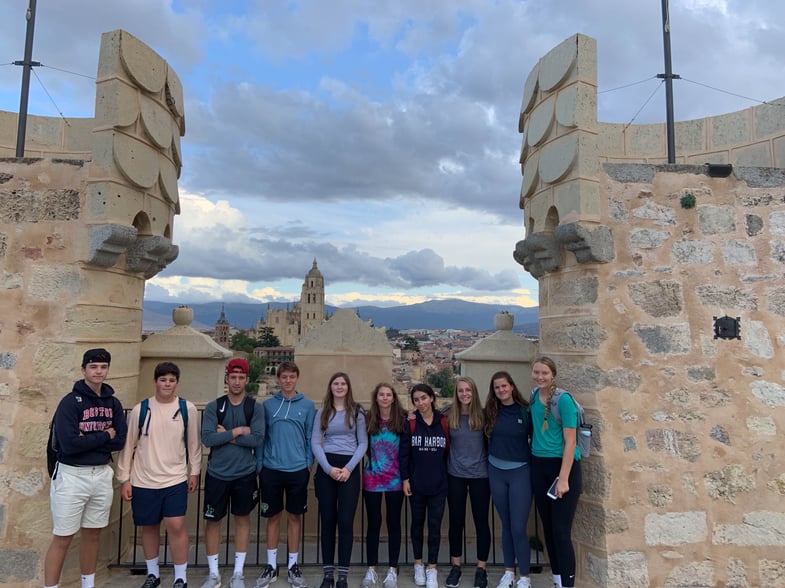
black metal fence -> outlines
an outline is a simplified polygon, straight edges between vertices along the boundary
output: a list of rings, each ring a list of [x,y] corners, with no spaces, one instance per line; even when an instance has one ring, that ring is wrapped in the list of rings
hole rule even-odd
[[[131,523],[130,511],[131,507],[118,496],[120,513],[116,556],[110,567],[129,569],[142,572],[145,568],[145,559],[142,552],[139,527],[128,532],[127,525]],[[186,523],[192,541],[188,563],[189,567],[207,567],[203,543],[202,496],[203,489],[201,481],[195,495],[190,495]],[[316,514],[306,513],[301,519],[300,554],[299,562],[304,566],[321,565],[320,525],[317,508]],[[246,560],[246,566],[262,566],[267,563],[266,546],[266,520],[257,507],[251,517],[251,535]],[[534,506],[527,526],[530,536],[532,571],[537,572],[549,564],[544,560],[540,526]],[[352,565],[365,565],[365,509],[361,493],[355,520],[355,538],[352,555]],[[488,565],[502,565],[503,560],[499,538],[501,530],[499,521],[491,503],[489,515],[491,530],[491,549]],[[219,555],[220,567],[229,567],[233,565],[232,539],[232,516],[226,516],[223,521],[222,551]],[[409,533],[409,503],[405,499],[402,514],[401,564],[413,563]],[[467,507],[467,521],[464,527],[463,546],[463,562],[467,565],[476,564],[473,536],[466,532],[474,527]],[[440,550],[440,564],[449,564],[449,550],[445,540],[447,536],[447,515],[442,524],[442,546]],[[161,544],[160,562],[162,566],[172,565],[165,531]],[[311,485],[309,492],[309,505],[318,504]],[[281,518],[281,537],[285,538],[286,517]],[[380,545],[380,556],[384,547],[384,536],[382,535]],[[201,471],[205,471],[206,457]]]

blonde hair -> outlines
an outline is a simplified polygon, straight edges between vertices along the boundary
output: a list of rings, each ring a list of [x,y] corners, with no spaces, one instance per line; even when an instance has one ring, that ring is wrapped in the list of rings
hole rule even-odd
[[[455,395],[455,401],[452,405],[447,416],[450,429],[459,429],[461,417],[461,405],[457,398],[457,392],[458,384],[462,382],[466,383],[471,389],[471,401],[469,405],[469,430],[483,430],[485,422],[485,416],[475,381],[471,378],[466,376],[460,376],[456,378]]]
[[[545,410],[543,418],[543,422],[541,428],[543,432],[547,430],[548,426],[547,418],[550,413],[550,401],[556,391],[557,387],[555,381],[557,373],[556,365],[554,360],[546,356],[541,356],[532,363],[532,367],[539,363],[549,368],[553,375],[553,380],[547,391],[540,390],[540,399],[545,405]],[[545,396],[543,396],[543,392],[545,392]]]

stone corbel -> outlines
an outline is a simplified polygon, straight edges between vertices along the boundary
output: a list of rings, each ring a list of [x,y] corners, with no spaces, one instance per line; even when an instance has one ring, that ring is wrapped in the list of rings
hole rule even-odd
[[[154,276],[176,258],[179,251],[178,247],[172,244],[170,239],[160,236],[151,236],[138,239],[128,248],[127,263],[127,270],[133,272],[142,272],[147,280]]]
[[[517,243],[513,256],[516,261],[524,267],[533,277],[538,278],[548,272],[554,271],[561,265],[562,259],[561,247],[553,235],[546,233],[536,233],[529,236],[524,240]]]
[[[557,226],[555,230],[555,239],[569,251],[574,253],[579,263],[608,263],[615,258],[613,239],[610,229],[602,224],[592,231],[576,222]]]
[[[118,257],[137,239],[137,229],[131,226],[115,224],[107,224],[89,227],[89,250],[87,264],[103,267],[110,267],[116,264]]]

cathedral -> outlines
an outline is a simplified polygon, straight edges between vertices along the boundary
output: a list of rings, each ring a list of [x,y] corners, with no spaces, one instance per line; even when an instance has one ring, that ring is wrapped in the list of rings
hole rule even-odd
[[[308,331],[323,324],[326,320],[325,309],[325,296],[324,279],[314,258],[312,268],[306,275],[302,286],[300,300],[291,307],[274,309],[267,304],[266,317],[261,318],[257,324],[257,337],[261,334],[263,328],[271,328],[273,333],[279,340],[281,346],[295,346]]]

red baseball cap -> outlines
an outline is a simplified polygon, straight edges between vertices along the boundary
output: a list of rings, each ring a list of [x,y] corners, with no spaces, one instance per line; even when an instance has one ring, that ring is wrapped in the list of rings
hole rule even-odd
[[[232,372],[236,372],[238,371],[248,375],[249,371],[249,365],[246,359],[240,358],[232,358],[228,363],[226,367],[227,374]]]

